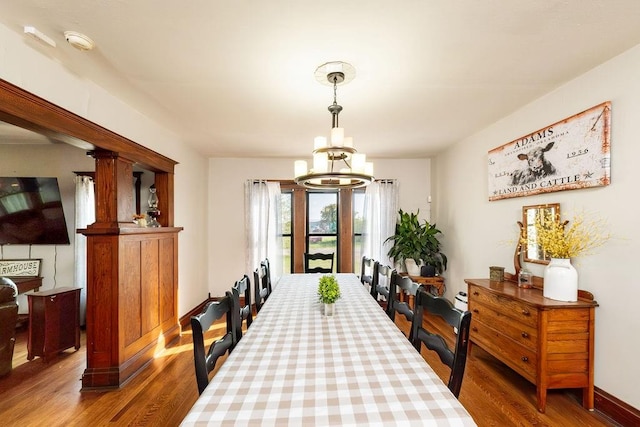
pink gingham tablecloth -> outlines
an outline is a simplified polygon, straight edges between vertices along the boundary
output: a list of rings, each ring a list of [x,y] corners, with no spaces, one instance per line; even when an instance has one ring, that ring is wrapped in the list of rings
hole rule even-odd
[[[354,274],[335,274],[341,286],[342,298],[337,301],[335,317],[323,317],[317,295],[317,285],[320,274],[293,274],[283,276],[250,328],[216,374],[183,421],[184,426],[475,426],[473,419],[395,325],[390,320]]]

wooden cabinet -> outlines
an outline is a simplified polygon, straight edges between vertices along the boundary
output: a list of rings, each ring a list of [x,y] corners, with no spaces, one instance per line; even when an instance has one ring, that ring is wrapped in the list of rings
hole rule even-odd
[[[31,360],[36,356],[41,356],[46,361],[60,352],[71,347],[80,348],[80,335],[79,314],[80,288],[63,287],[39,292],[28,293],[29,317],[28,352],[27,358]]]
[[[594,345],[595,301],[584,299],[574,302],[563,302],[544,298],[540,289],[524,289],[509,281],[497,282],[486,279],[465,279],[468,286],[468,299],[469,309],[472,313],[470,340],[536,385],[538,410],[545,412],[547,390],[562,388],[583,388],[583,406],[591,411],[594,407],[594,387],[593,383],[594,367]]]

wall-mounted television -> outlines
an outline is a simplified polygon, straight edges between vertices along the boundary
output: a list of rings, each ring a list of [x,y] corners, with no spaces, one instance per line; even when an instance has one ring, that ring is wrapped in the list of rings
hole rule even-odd
[[[0,177],[0,245],[12,244],[37,245],[61,245],[70,243],[57,178],[53,177]]]

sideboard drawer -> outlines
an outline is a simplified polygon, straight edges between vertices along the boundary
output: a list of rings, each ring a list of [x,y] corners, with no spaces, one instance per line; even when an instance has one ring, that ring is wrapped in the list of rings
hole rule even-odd
[[[505,296],[493,294],[488,290],[476,285],[469,285],[469,291],[470,295],[469,302],[475,301],[488,306],[518,321],[526,324],[537,329],[538,315],[538,310],[535,308],[521,301],[510,298]]]
[[[537,361],[537,355],[535,350],[520,344],[512,340],[499,331],[483,323],[473,319],[470,334],[470,339],[479,344],[497,357],[510,367],[518,372],[530,381],[535,382]]]
[[[472,299],[469,304],[469,309],[472,313],[472,318],[473,326],[477,321],[487,325],[491,325],[493,329],[500,331],[506,336],[534,351],[536,350],[538,340],[537,339],[538,333],[536,328],[528,324],[515,321],[510,317],[501,312],[495,310],[487,305],[481,304]]]

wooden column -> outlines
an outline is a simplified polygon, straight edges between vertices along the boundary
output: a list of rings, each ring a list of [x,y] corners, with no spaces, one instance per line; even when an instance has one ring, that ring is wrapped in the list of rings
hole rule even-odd
[[[174,174],[170,173],[155,173],[155,179],[156,193],[158,197],[158,208],[160,211],[160,216],[157,218],[161,225],[165,227],[174,225],[174,216],[173,212],[174,200]]]
[[[99,150],[91,153],[96,160],[95,182],[96,204],[96,222],[88,227],[93,228],[110,228],[131,223],[134,210],[133,206],[132,185],[133,166],[131,161],[124,158],[113,152],[104,150]]]
[[[159,219],[164,227],[154,228],[141,228],[132,223],[134,211],[132,184],[132,162],[114,152],[102,150],[93,152],[96,161],[95,187],[96,191],[96,222],[81,231],[87,238],[87,365],[82,378],[82,390],[118,388],[123,385],[153,359],[154,352],[179,336],[177,309],[177,282],[178,232],[182,229],[166,226],[173,223],[173,173],[156,172],[156,185],[161,215]]]

